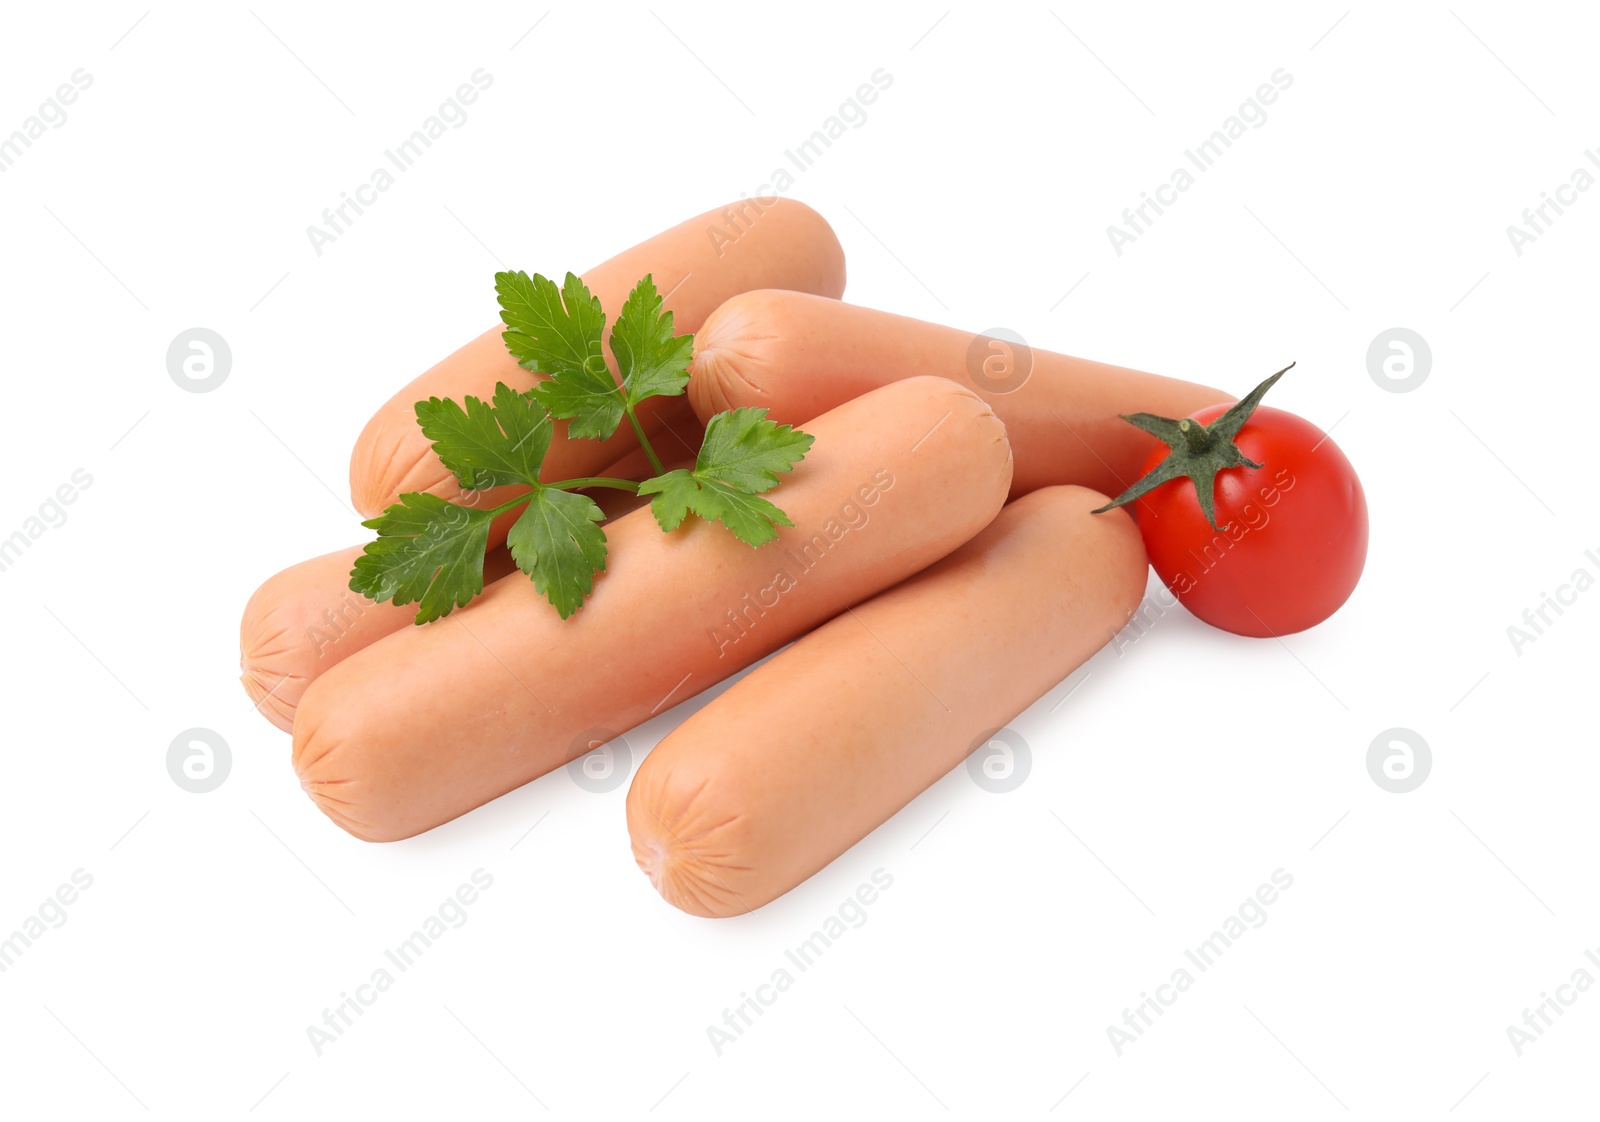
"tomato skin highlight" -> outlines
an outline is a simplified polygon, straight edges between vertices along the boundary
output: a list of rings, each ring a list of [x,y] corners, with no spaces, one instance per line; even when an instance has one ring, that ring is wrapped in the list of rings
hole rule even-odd
[[[1282,636],[1310,628],[1330,617],[1351,596],[1364,568],[1369,535],[1367,504],[1358,476],[1342,450],[1316,426],[1294,414],[1263,405],[1257,408],[1234,439],[1243,456],[1264,466],[1229,468],[1216,475],[1215,510],[1220,532],[1212,529],[1199,508],[1194,485],[1188,478],[1171,479],[1132,504],[1151,563],[1160,578],[1193,615],[1221,629],[1252,637]],[[1191,419],[1207,425],[1229,409],[1225,403],[1192,413]],[[1167,456],[1168,448],[1154,449],[1142,469],[1148,473]]]

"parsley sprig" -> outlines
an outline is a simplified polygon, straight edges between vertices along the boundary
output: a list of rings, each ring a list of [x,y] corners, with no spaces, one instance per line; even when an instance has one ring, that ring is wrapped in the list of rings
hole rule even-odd
[[[673,334],[673,317],[648,274],[632,289],[610,330],[609,344],[620,378],[613,377],[605,360],[606,316],[597,297],[571,272],[559,287],[547,277],[518,271],[495,274],[505,345],[523,368],[547,375],[526,392],[498,383],[492,400],[430,398],[414,405],[418,423],[443,463],[467,492],[515,484],[529,490],[493,508],[468,507],[425,493],[405,493],[379,516],[362,524],[378,533],[354,564],[349,587],[375,600],[417,605],[416,624],[438,619],[482,593],[484,557],[491,525],[499,515],[523,507],[506,540],[513,558],[564,620],[580,608],[607,560],[602,510],[582,489],[608,487],[651,496],[651,510],[663,531],[675,531],[690,514],[719,522],[752,547],[775,539],[778,527],[794,525],[765,495],[810,450],[812,436],[766,419],[766,409],[740,408],[712,416],[693,469],[665,470],[636,414],[648,397],[681,395],[686,389],[694,336]],[[543,482],[539,475],[554,434],[554,420],[566,420],[568,438],[607,439],[628,419],[656,474],[642,483],[602,476]]]

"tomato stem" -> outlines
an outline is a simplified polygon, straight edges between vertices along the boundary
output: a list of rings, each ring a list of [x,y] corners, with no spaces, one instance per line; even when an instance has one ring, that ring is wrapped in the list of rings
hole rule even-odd
[[[1221,471],[1237,467],[1261,468],[1265,465],[1247,459],[1235,443],[1235,438],[1258,406],[1265,394],[1296,363],[1292,363],[1266,379],[1208,426],[1191,418],[1173,419],[1146,413],[1122,415],[1124,420],[1155,436],[1169,446],[1169,454],[1153,469],[1115,499],[1093,512],[1100,513],[1128,504],[1164,484],[1178,478],[1189,478],[1194,485],[1200,508],[1213,530],[1221,531],[1215,520],[1216,475]]]
[[[1216,444],[1216,437],[1202,424],[1186,418],[1178,421],[1177,426],[1184,437],[1186,449],[1193,454],[1202,455],[1212,450]]]

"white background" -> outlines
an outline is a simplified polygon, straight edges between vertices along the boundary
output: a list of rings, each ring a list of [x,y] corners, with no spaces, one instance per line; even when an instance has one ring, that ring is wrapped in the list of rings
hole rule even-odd
[[[1600,191],[1590,191],[1519,257],[1505,231],[1600,146],[1590,18],[1576,5],[988,5],[744,4],[432,6],[414,11],[263,0],[263,6],[8,5],[0,35],[0,133],[10,133],[80,66],[94,84],[0,179],[5,474],[0,537],[16,529],[79,467],[94,478],[69,515],[4,573],[6,773],[0,789],[0,935],[82,867],[94,884],[0,979],[0,1112],[16,1117],[386,1117],[572,1115],[991,1116],[1169,1117],[1201,1108],[1254,1118],[1568,1116],[1593,1103],[1600,993],[1587,992],[1519,1058],[1505,1032],[1600,949],[1592,698],[1600,591],[1589,591],[1519,654],[1505,630],[1593,559],[1594,269]],[[284,736],[254,713],[235,680],[236,620],[254,585],[297,559],[361,540],[344,486],[349,445],[377,402],[494,320],[493,269],[581,270],[669,225],[755,188],[878,67],[894,84],[790,191],[831,220],[849,257],[848,300],[975,329],[1005,325],[1046,348],[1244,390],[1293,358],[1271,401],[1329,427],[1365,478],[1373,541],[1364,583],[1334,620],[1284,642],[1235,639],[1176,612],[1119,654],[1109,648],[1012,725],[1032,746],[1033,772],[1012,794],[984,792],[959,768],[813,880],[751,917],[713,923],[665,906],[631,862],[619,790],[591,795],[557,772],[429,835],[395,845],[361,845],[331,825],[297,788]],[[495,81],[456,129],[320,257],[304,231],[479,66]],[[1120,257],[1105,231],[1279,67],[1295,79],[1268,116]],[[494,884],[433,950],[319,1058],[305,1033],[478,867]],[[1280,867],[1294,887],[1138,1041],[1116,1054],[1106,1030]],[[894,885],[742,1038],[716,1055],[706,1032],[880,867]],[[234,369],[215,393],[187,394],[166,373],[168,342],[198,324],[226,336]],[[227,738],[234,769],[220,790],[194,796],[167,777],[168,742],[195,725]],[[1368,343],[1398,324],[1430,341],[1434,369],[1417,391],[1391,394],[1368,377]],[[1432,746],[1432,773],[1412,794],[1390,794],[1368,777],[1368,744],[1400,725]],[[697,698],[628,735],[637,756],[684,717]]]

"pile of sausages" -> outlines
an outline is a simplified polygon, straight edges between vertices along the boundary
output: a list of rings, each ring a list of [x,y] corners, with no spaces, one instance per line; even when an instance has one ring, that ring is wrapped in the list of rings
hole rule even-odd
[[[688,395],[646,401],[640,415],[653,444],[691,463],[707,418],[724,409],[754,405],[815,435],[813,449],[772,495],[795,525],[755,550],[719,526],[693,519],[669,535],[631,494],[605,491],[609,560],[584,608],[564,622],[498,547],[487,558],[485,594],[441,621],[413,627],[414,607],[366,602],[346,587],[360,544],[303,562],[272,577],[248,601],[241,626],[242,680],[262,714],[293,735],[293,764],[304,788],[328,817],[357,838],[387,842],[427,831],[555,769],[793,642],[664,737],[639,768],[625,803],[635,859],[668,902],[702,917],[744,914],[795,887],[873,830],[1106,644],[1141,599],[1147,564],[1138,528],[1124,511],[1089,513],[1132,482],[1155,440],[1118,417],[1138,410],[1176,417],[1231,398],[1208,387],[1035,350],[1025,371],[996,378],[982,336],[843,303],[844,253],[826,220],[797,201],[766,200],[735,243],[707,236],[726,225],[725,210],[695,217],[595,267],[582,279],[610,312],[641,276],[652,273],[681,332],[697,335]],[[411,490],[464,498],[417,426],[412,403],[430,397],[491,396],[497,381],[524,388],[534,379],[506,351],[498,324],[396,392],[359,434],[351,460],[351,500],[369,518]],[[603,441],[554,439],[543,468],[550,480],[648,472],[631,429]],[[516,491],[507,487],[468,498],[478,506],[502,502]],[[497,524],[489,544],[500,547],[515,509]]]

